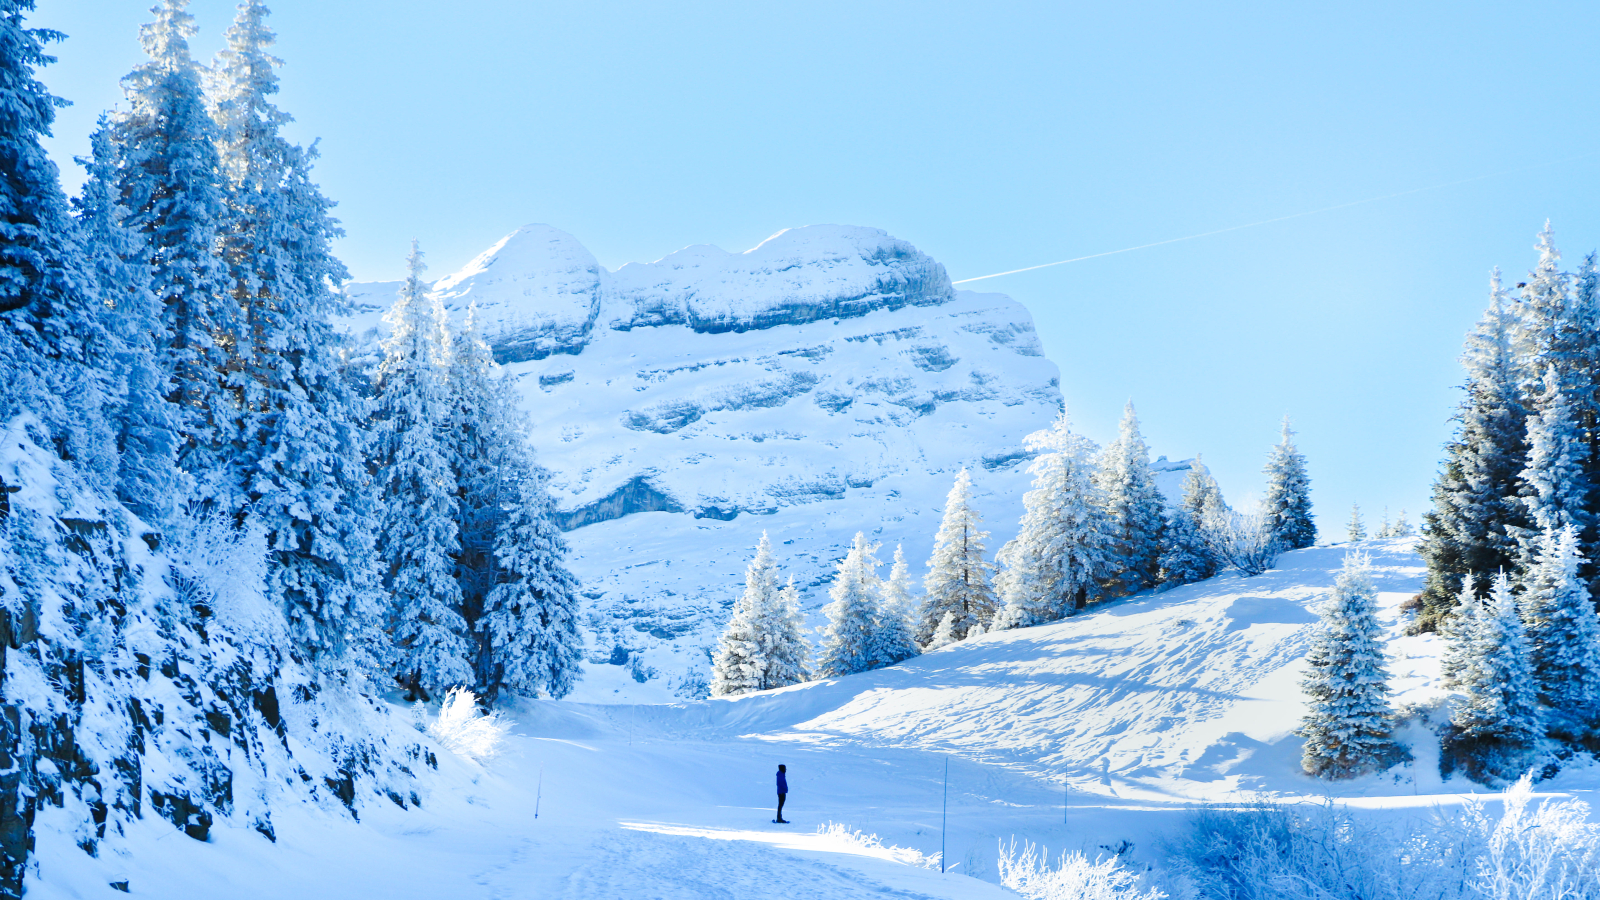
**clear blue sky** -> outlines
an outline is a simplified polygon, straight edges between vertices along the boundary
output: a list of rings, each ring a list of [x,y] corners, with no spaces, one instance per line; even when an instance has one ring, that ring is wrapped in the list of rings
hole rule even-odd
[[[1134,399],[1154,452],[1177,457],[1203,452],[1231,500],[1260,492],[1260,467],[1283,414],[1292,414],[1310,464],[1320,526],[1339,533],[1351,502],[1421,513],[1450,422],[1461,337],[1484,306],[1489,268],[1500,264],[1513,282],[1533,264],[1532,239],[1548,217],[1570,262],[1600,244],[1600,155],[1549,163],[1599,151],[1600,3],[1375,3],[874,3],[861,0],[755,3],[283,0],[273,4],[286,108],[297,140],[323,139],[319,179],[349,231],[339,252],[361,280],[399,278],[408,239],[420,238],[437,276],[448,273],[519,224],[543,221],[572,232],[611,268],[703,242],[741,251],[783,227],[829,222],[879,226],[937,257],[957,279],[1171,238],[1481,175],[1470,183],[1207,238],[982,282],[1030,307],[1080,429],[1100,441],[1112,436],[1125,399]],[[121,100],[117,80],[141,59],[136,27],[149,16],[138,0],[41,0],[31,22],[70,33],[43,79],[68,100],[51,147],[61,162],[84,151],[95,114]],[[200,55],[214,54],[234,7],[228,0],[195,0]]]

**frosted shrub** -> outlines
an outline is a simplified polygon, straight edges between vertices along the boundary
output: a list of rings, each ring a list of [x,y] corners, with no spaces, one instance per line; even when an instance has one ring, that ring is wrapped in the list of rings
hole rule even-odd
[[[998,866],[1002,885],[1029,900],[1163,900],[1167,895],[1157,889],[1143,887],[1138,875],[1125,867],[1114,857],[1091,861],[1080,852],[1064,852],[1052,869],[1043,850],[1030,842],[1025,842],[1019,852],[1014,840],[999,847]]]
[[[1243,513],[1219,508],[1207,516],[1203,524],[1208,544],[1221,562],[1237,569],[1247,577],[1261,574],[1275,565],[1283,546],[1265,514],[1261,512]]]
[[[860,851],[865,851],[873,855],[885,856],[903,864],[936,870],[941,863],[938,855],[927,856],[915,849],[883,844],[876,834],[868,834],[839,823],[829,821],[817,827],[817,834]]]
[[[1430,820],[1390,826],[1359,818],[1334,805],[1291,807],[1263,804],[1241,810],[1204,810],[1195,818],[1187,838],[1170,853],[1168,876],[1173,893],[1198,900],[1450,900],[1600,900],[1600,826],[1586,823],[1590,808],[1582,801],[1534,801],[1530,780],[1525,777],[1502,794],[1503,808],[1497,816],[1490,804],[1475,803],[1456,813],[1437,812]]]
[[[477,706],[477,697],[472,691],[462,688],[450,689],[436,719],[427,726],[426,732],[449,751],[473,761],[482,762],[497,755],[504,737],[514,724],[497,712],[481,714]]]

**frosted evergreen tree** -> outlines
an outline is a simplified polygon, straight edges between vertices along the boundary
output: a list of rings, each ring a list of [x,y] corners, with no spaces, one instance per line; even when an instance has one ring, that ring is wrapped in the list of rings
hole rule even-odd
[[[503,689],[531,697],[541,693],[558,699],[570,693],[581,674],[582,638],[578,630],[580,607],[578,580],[564,567],[567,545],[551,518],[554,505],[547,486],[547,474],[524,456],[504,471],[513,484],[505,492],[503,513],[496,530],[494,551],[496,577],[474,627],[487,650],[479,656],[478,683],[480,695],[493,704]]]
[[[157,359],[157,336],[161,331],[161,308],[149,289],[149,273],[142,236],[122,226],[126,215],[115,190],[116,169],[108,118],[103,115],[91,139],[91,157],[76,160],[85,167],[87,177],[80,196],[74,203],[99,290],[111,353],[103,363],[107,381],[107,398],[117,454],[116,494],[130,509],[157,528],[166,523],[187,491],[176,457],[183,438],[178,410],[167,398],[172,389]]]
[[[456,481],[442,431],[448,421],[447,352],[444,314],[438,298],[422,283],[422,254],[414,244],[408,263],[408,276],[386,318],[393,330],[385,341],[376,381],[377,451],[374,456],[374,475],[382,489],[383,511],[378,548],[384,568],[383,584],[391,596],[386,627],[399,656],[392,668],[412,699],[473,682],[466,623],[460,613],[461,591],[455,576],[453,555],[459,551]]]
[[[1288,416],[1283,421],[1281,441],[1274,448],[1264,469],[1267,485],[1262,507],[1269,527],[1284,550],[1312,547],[1316,539],[1316,529],[1311,512],[1310,488],[1305,459],[1295,446]]]
[[[1024,496],[1024,511],[1018,535],[1002,548],[997,558],[1004,567],[997,581],[1002,608],[990,621],[995,629],[1025,627],[1059,619],[1098,595],[1100,582],[1116,570],[1113,528],[1095,473],[1090,441],[1072,432],[1064,411],[1049,428],[1027,436],[1024,447],[1038,454],[1028,469],[1034,477],[1031,488]],[[926,611],[923,620],[930,633],[938,619]],[[963,638],[967,632],[958,618],[956,634]]]
[[[1182,499],[1171,511],[1164,537],[1161,560],[1162,584],[1168,586],[1187,584],[1213,577],[1221,570],[1223,564],[1207,532],[1205,522],[1227,516],[1227,508],[1215,479],[1198,456],[1191,464],[1189,474],[1185,477]]]
[[[880,583],[880,591],[877,620],[872,636],[872,654],[876,667],[893,665],[918,655],[921,651],[913,636],[913,600],[910,593],[909,567],[904,557],[903,548],[897,545],[889,579]],[[982,628],[981,622],[973,627]]]
[[[1437,632],[1444,643],[1441,655],[1441,675],[1445,687],[1460,688],[1471,663],[1472,650],[1477,640],[1477,632],[1482,605],[1472,592],[1474,581],[1470,574],[1462,580],[1463,586],[1450,613],[1438,624]]]
[[[1161,544],[1166,523],[1165,504],[1150,468],[1148,448],[1139,430],[1137,417],[1131,400],[1126,406],[1119,428],[1119,437],[1101,453],[1095,474],[1115,565],[1108,582],[1110,594],[1117,595],[1135,592],[1155,585],[1159,581]]]
[[[762,630],[771,610],[779,604],[778,572],[767,533],[763,532],[754,558],[747,567],[745,587],[721,636],[713,660],[711,690],[712,696],[730,696],[764,689],[768,663]]]
[[[229,292],[242,318],[236,375],[241,401],[237,464],[246,473],[243,488],[252,520],[265,530],[271,555],[270,590],[286,611],[297,644],[319,665],[381,664],[383,600],[373,550],[377,515],[364,460],[370,440],[360,424],[365,406],[340,371],[333,317],[347,310],[333,288],[349,275],[332,253],[332,241],[343,233],[331,215],[332,204],[309,179],[313,154],[291,144],[279,132],[292,118],[273,105],[279,61],[267,52],[275,37],[265,24],[266,8],[257,0],[245,0],[227,34],[227,45],[211,77],[225,204],[219,240]]]
[[[1539,541],[1536,563],[1521,601],[1534,674],[1542,700],[1554,710],[1578,722],[1591,721],[1600,709],[1600,623],[1587,586],[1578,574],[1582,561],[1576,531],[1570,524],[1553,533],[1546,530]]]
[[[818,662],[822,677],[837,677],[870,670],[879,663],[874,654],[873,635],[878,626],[878,602],[880,580],[876,574],[878,562],[874,555],[877,545],[868,545],[864,533],[858,532],[850,550],[840,563],[830,594],[831,602],[823,610],[828,620]]]
[[[1522,774],[1535,759],[1543,728],[1529,649],[1508,574],[1498,573],[1487,605],[1477,613],[1476,625],[1467,632],[1472,642],[1459,654],[1464,663],[1457,678],[1467,697],[1455,707],[1443,749],[1448,760],[1465,769],[1469,777],[1485,782],[1512,780]]]
[[[1588,444],[1573,419],[1565,394],[1561,391],[1558,373],[1552,368],[1546,370],[1543,391],[1536,401],[1534,411],[1527,419],[1528,452],[1526,465],[1520,474],[1522,500],[1530,527],[1518,532],[1525,568],[1530,567],[1540,534],[1554,534],[1568,528],[1581,535],[1591,524],[1586,506],[1590,487],[1586,476]]]
[[[1409,521],[1406,509],[1402,508],[1399,512],[1397,518],[1390,527],[1390,537],[1408,537],[1414,534],[1413,527]]]
[[[85,260],[79,234],[58,181],[58,170],[39,144],[49,134],[57,101],[35,77],[35,70],[55,60],[44,52],[46,44],[62,37],[58,32],[23,27],[22,14],[32,9],[32,2],[9,0],[0,4],[0,365],[5,381],[0,393],[0,422],[26,410],[40,416],[60,456],[80,462],[87,476],[108,484],[115,481],[116,462],[113,438],[102,411],[108,390],[101,374],[106,358],[115,352],[100,316],[101,299],[94,270]]]
[[[1517,496],[1520,473],[1525,469],[1527,454],[1524,405],[1518,382],[1518,368],[1511,344],[1512,318],[1506,306],[1497,270],[1491,278],[1491,305],[1469,337],[1462,361],[1467,373],[1466,396],[1456,417],[1460,423],[1456,438],[1446,446],[1446,460],[1433,488],[1433,509],[1424,517],[1423,538],[1418,549],[1428,566],[1419,626],[1430,630],[1450,612],[1462,587],[1461,580],[1470,572],[1479,573],[1470,595],[1488,591],[1489,573],[1514,568],[1520,556],[1515,535],[1527,526],[1527,510]]]
[[[941,619],[929,640],[924,648],[924,652],[930,652],[950,645],[960,640],[955,636],[956,618],[954,611],[948,611]]]
[[[1353,504],[1351,514],[1347,524],[1347,540],[1351,542],[1357,542],[1365,540],[1367,536],[1360,509],[1359,504]]]
[[[928,562],[928,573],[924,579],[924,597],[915,636],[919,644],[926,644],[946,613],[953,613],[954,636],[961,640],[974,624],[991,619],[995,612],[995,596],[989,581],[991,566],[984,558],[988,533],[981,528],[982,518],[972,505],[971,478],[964,467],[958,474],[948,495],[940,528],[935,537],[933,553]]]
[[[800,607],[799,594],[791,575],[786,585],[778,594],[776,605],[769,608],[769,612],[758,620],[758,630],[765,642],[766,666],[762,682],[764,689],[780,688],[810,680],[812,675],[810,646],[804,635],[804,617]]]
[[[126,223],[144,236],[148,250],[150,289],[163,309],[159,354],[181,411],[186,441],[180,452],[180,466],[194,478],[196,498],[205,506],[234,514],[244,507],[245,454],[241,453],[241,385],[233,377],[240,367],[239,352],[248,347],[243,313],[233,293],[219,252],[226,209],[216,130],[202,91],[201,70],[192,57],[186,40],[196,32],[185,0],[165,0],[153,10],[156,20],[141,29],[141,40],[149,59],[122,80],[131,109],[115,116],[119,201],[127,211]]]
[[[1377,596],[1366,557],[1352,554],[1346,556],[1331,597],[1318,609],[1321,622],[1307,657],[1308,669],[1300,682],[1308,698],[1308,710],[1296,734],[1304,738],[1302,766],[1308,774],[1331,779],[1347,778],[1387,768],[1404,757],[1404,750],[1395,743],[1381,625],[1377,617]]]

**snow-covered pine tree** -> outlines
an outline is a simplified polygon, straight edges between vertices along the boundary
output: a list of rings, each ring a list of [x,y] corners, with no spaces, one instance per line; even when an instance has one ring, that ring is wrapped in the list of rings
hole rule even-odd
[[[889,580],[880,583],[880,591],[877,620],[872,634],[871,653],[874,660],[874,668],[896,664],[921,653],[912,633],[912,604],[909,570],[901,546],[897,545]],[[982,627],[981,621],[974,628]]]
[[[1406,508],[1401,508],[1395,520],[1390,527],[1390,537],[1408,537],[1414,534],[1413,528],[1409,520]]]
[[[799,594],[791,575],[786,585],[778,594],[776,605],[770,608],[770,614],[757,622],[766,647],[766,667],[763,683],[765,689],[780,688],[810,680],[812,675],[810,646],[804,635],[804,617],[800,607]]]
[[[955,635],[956,615],[954,611],[947,611],[940,621],[924,648],[924,652],[930,652],[951,645],[959,640]]]
[[[475,628],[488,650],[479,656],[478,684],[484,698],[493,704],[503,689],[531,697],[541,692],[558,699],[570,693],[581,674],[582,640],[578,630],[579,602],[577,579],[565,568],[566,542],[550,517],[554,505],[547,486],[547,474],[525,454],[508,461],[502,476],[512,481],[496,532],[494,549],[496,580],[486,597]]]
[[[1542,391],[1534,402],[1532,412],[1526,420],[1528,448],[1526,464],[1519,476],[1522,500],[1530,527],[1517,532],[1523,571],[1531,570],[1540,536],[1571,528],[1576,535],[1583,535],[1590,526],[1587,505],[1590,488],[1586,476],[1588,443],[1579,431],[1556,370],[1552,366],[1546,370]]]
[[[989,581],[991,566],[984,558],[988,532],[981,529],[982,518],[972,505],[971,477],[964,467],[957,475],[947,499],[940,528],[935,537],[933,553],[928,562],[928,572],[924,579],[924,599],[914,636],[919,644],[926,645],[946,613],[953,613],[954,639],[961,640],[973,624],[991,619],[995,612],[995,596]]]
[[[177,467],[177,451],[183,440],[178,409],[167,399],[172,387],[157,360],[157,335],[161,333],[161,308],[149,289],[149,271],[142,237],[122,225],[126,212],[117,198],[115,161],[108,116],[102,115],[91,139],[91,157],[76,160],[85,167],[87,177],[79,197],[73,200],[90,262],[98,281],[106,330],[115,351],[104,361],[108,410],[117,451],[116,493],[121,501],[154,528],[160,529],[174,513],[178,500],[187,494],[185,479]]]
[[[1442,682],[1446,687],[1460,688],[1471,663],[1472,650],[1477,640],[1477,631],[1482,605],[1472,592],[1475,581],[1469,573],[1462,581],[1463,586],[1452,609],[1438,624],[1437,633],[1444,643],[1440,659]]]
[[[1386,539],[1393,536],[1392,532],[1392,528],[1386,506],[1382,514],[1378,528],[1374,536],[1380,539]]]
[[[118,200],[128,212],[127,224],[146,238],[151,289],[164,311],[158,351],[184,421],[185,444],[180,450],[180,467],[193,478],[195,497],[204,507],[233,514],[243,510],[245,473],[240,441],[241,386],[231,375],[241,367],[239,353],[248,348],[243,313],[231,291],[219,252],[221,229],[226,213],[216,127],[206,107],[200,68],[190,54],[187,39],[195,33],[192,17],[185,10],[188,0],[164,0],[154,8],[155,21],[141,28],[141,41],[150,58],[122,80],[131,109],[116,116],[113,131],[118,158]]]
[[[1534,674],[1542,700],[1560,716],[1574,723],[1589,723],[1600,710],[1600,622],[1587,587],[1578,573],[1582,562],[1575,528],[1569,524],[1554,532],[1543,532],[1534,565],[1521,601]]]
[[[1136,592],[1154,586],[1158,581],[1161,544],[1166,523],[1165,504],[1149,465],[1149,450],[1140,432],[1133,403],[1128,401],[1120,424],[1118,439],[1101,452],[1095,475],[1114,561],[1113,571],[1106,580],[1107,593],[1113,596]]]
[[[377,449],[372,461],[384,504],[377,548],[384,567],[383,585],[391,594],[386,626],[398,656],[392,668],[412,699],[475,681],[468,657],[467,626],[460,613],[461,595],[452,557],[459,549],[456,482],[442,430],[448,420],[448,403],[446,329],[442,305],[422,280],[422,253],[413,242],[407,278],[386,318],[393,330],[384,345],[376,382]]]
[[[273,105],[279,61],[267,53],[275,38],[264,22],[268,10],[259,0],[242,2],[211,80],[225,195],[220,247],[230,293],[242,317],[237,382],[241,392],[238,464],[247,475],[243,486],[251,519],[264,529],[272,557],[269,588],[281,604],[308,659],[321,666],[381,666],[383,600],[373,551],[377,513],[364,460],[371,440],[360,424],[365,405],[340,371],[334,318],[345,306],[333,288],[349,276],[332,252],[332,240],[342,234],[331,214],[332,204],[308,178],[315,154],[290,144],[279,131],[292,118]]]
[[[1473,641],[1460,655],[1464,663],[1457,678],[1467,696],[1452,712],[1450,731],[1444,741],[1445,768],[1460,767],[1474,780],[1492,784],[1512,780],[1521,775],[1535,759],[1543,730],[1537,689],[1524,630],[1508,574],[1502,571],[1497,575],[1487,606],[1476,613],[1475,627],[1466,632]]]
[[[1353,504],[1351,514],[1347,524],[1347,540],[1351,542],[1358,542],[1366,539],[1367,535],[1361,514],[1359,504]]]
[[[46,44],[63,36],[54,31],[24,28],[21,15],[32,9],[33,3],[13,0],[0,5],[0,191],[0,371],[5,373],[0,393],[0,423],[26,411],[37,415],[49,432],[54,447],[63,457],[81,462],[85,475],[108,486],[115,483],[116,461],[114,438],[103,411],[108,387],[102,371],[118,349],[104,326],[96,274],[85,258],[79,233],[59,184],[57,169],[39,143],[49,133],[57,100],[33,75],[36,69],[55,60],[44,52]]]
[[[764,689],[768,663],[762,630],[771,610],[779,605],[778,573],[768,536],[764,530],[754,557],[747,567],[745,589],[734,605],[733,612],[719,639],[713,661],[711,685],[711,696],[730,696]]]
[[[1227,508],[1215,479],[1197,455],[1184,482],[1182,499],[1170,512],[1164,538],[1161,563],[1163,585],[1174,586],[1196,582],[1216,575],[1223,565],[1207,533],[1205,523],[1225,515]]]
[[[878,626],[878,601],[880,580],[876,573],[878,562],[874,555],[878,545],[867,543],[864,533],[858,532],[849,551],[840,563],[830,594],[831,602],[823,610],[828,620],[820,650],[819,671],[823,677],[836,677],[866,671],[875,667],[879,661],[874,657],[873,634]]]
[[[1527,510],[1517,497],[1518,477],[1526,465],[1527,454],[1524,403],[1518,383],[1518,368],[1511,344],[1512,319],[1497,270],[1491,276],[1491,304],[1469,337],[1462,361],[1467,373],[1466,394],[1457,415],[1460,426],[1455,439],[1446,446],[1446,459],[1433,487],[1433,509],[1425,515],[1419,552],[1428,566],[1418,627],[1431,631],[1448,614],[1462,590],[1461,580],[1469,572],[1479,573],[1469,594],[1477,595],[1488,591],[1490,573],[1515,567],[1519,556],[1515,536],[1527,523]]]
[[[991,618],[982,618],[994,629],[1025,627],[1059,619],[1098,595],[1100,582],[1115,572],[1114,539],[1092,460],[1093,446],[1087,439],[1072,432],[1066,412],[1061,413],[1050,428],[1028,435],[1024,447],[1038,454],[1028,469],[1034,477],[1031,488],[1024,496],[1024,513],[1017,537],[1003,547],[997,557],[1004,568],[997,580],[1002,608]],[[924,611],[924,627],[931,633],[939,609]],[[966,636],[958,618],[956,635]]]
[[[1393,711],[1390,705],[1381,626],[1377,618],[1377,597],[1366,556],[1348,553],[1330,598],[1319,609],[1321,622],[1307,657],[1308,669],[1300,683],[1309,699],[1307,712],[1295,734],[1305,738],[1301,765],[1308,774],[1329,779],[1342,779],[1388,768],[1406,755],[1393,738]]]
[[[1283,420],[1281,440],[1274,448],[1264,469],[1267,484],[1262,508],[1269,527],[1284,550],[1312,547],[1316,539],[1316,530],[1311,511],[1310,487],[1305,458],[1296,448],[1287,415]]]

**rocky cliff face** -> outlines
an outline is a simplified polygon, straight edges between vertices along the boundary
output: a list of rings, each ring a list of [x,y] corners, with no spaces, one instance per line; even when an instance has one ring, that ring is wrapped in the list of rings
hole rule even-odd
[[[592,697],[619,664],[638,684],[690,694],[743,579],[743,566],[764,529],[812,608],[822,605],[837,560],[857,529],[883,543],[883,561],[903,542],[915,576],[928,556],[946,491],[959,468],[971,468],[997,546],[1014,532],[1027,482],[1022,437],[1047,425],[1062,407],[1056,367],[1044,358],[1027,310],[1003,295],[955,291],[941,265],[906,243],[870,227],[815,226],[782,232],[743,254],[693,246],[656,262],[605,271],[573,237],[546,226],[527,226],[505,238],[462,270],[435,283],[455,316],[473,305],[498,358],[519,379],[541,460],[554,474],[552,486],[590,604],[591,672],[579,694]],[[349,289],[364,310],[351,327],[369,333],[394,294],[393,284],[366,284]]]

